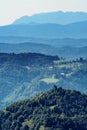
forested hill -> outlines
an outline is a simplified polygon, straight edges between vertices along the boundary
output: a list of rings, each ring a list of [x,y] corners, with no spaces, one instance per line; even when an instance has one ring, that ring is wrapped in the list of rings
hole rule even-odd
[[[58,89],[55,85],[54,88],[44,93],[43,92],[35,96],[28,100],[25,100],[21,102],[17,102],[8,107],[4,110],[0,112],[0,130],[87,130],[87,95],[83,95],[79,92],[77,91],[65,90],[59,87]]]
[[[13,53],[0,53],[0,64],[9,64],[7,63],[11,64],[26,65],[28,65],[33,66],[37,64],[39,66],[40,65],[44,65],[48,64],[53,63],[54,60],[59,60],[61,59],[57,56],[52,56],[43,54],[35,53],[21,53],[17,54]]]

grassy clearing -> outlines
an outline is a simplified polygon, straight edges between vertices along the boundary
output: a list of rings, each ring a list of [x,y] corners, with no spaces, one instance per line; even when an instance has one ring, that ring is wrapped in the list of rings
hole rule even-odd
[[[41,125],[39,129],[40,130],[45,130],[45,129],[44,125]]]
[[[42,81],[48,84],[51,83],[57,83],[59,80],[53,76],[51,77],[49,77],[41,79],[40,81]]]
[[[31,120],[25,120],[22,124],[23,126],[27,125],[28,127],[32,127],[33,123],[33,121]]]

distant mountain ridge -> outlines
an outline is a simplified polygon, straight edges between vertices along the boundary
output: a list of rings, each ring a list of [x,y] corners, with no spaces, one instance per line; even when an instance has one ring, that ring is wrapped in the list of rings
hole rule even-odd
[[[63,24],[63,25],[76,22],[85,21],[87,20],[87,13],[85,12],[67,12],[60,11],[56,12],[52,12],[46,13],[41,13],[30,16],[24,16],[20,18],[19,18],[12,23],[16,25],[19,24],[35,24],[42,23],[40,24],[48,23]]]

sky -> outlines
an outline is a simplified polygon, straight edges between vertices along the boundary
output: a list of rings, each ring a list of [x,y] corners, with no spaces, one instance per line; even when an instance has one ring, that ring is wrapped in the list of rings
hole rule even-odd
[[[10,24],[16,19],[21,17],[25,15],[31,16],[31,15],[43,12],[47,12],[60,11],[71,11],[75,12],[78,11],[87,12],[87,0],[0,0],[0,26]]]

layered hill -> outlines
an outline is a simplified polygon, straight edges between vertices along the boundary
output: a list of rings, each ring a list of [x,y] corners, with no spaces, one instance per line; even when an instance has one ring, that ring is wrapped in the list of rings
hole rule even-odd
[[[37,93],[48,90],[52,86],[55,84],[59,86],[63,86],[65,88],[69,89],[73,89],[81,91],[83,93],[87,93],[87,59],[79,58],[81,59],[73,60],[68,60],[61,58],[60,58],[57,56],[51,56],[42,54],[30,53],[22,53],[18,54],[10,53],[11,54],[4,53],[0,53],[0,105],[0,109],[4,107],[8,104],[15,101],[24,99],[28,98]]]
[[[54,24],[45,23],[47,24],[30,25],[31,24],[25,25],[27,24],[23,25],[12,25],[4,26],[0,27],[0,36],[11,36],[28,37],[43,38],[87,38],[87,21],[82,21],[84,22],[80,22],[71,24],[64,25]]]
[[[55,85],[54,88],[44,93],[41,93],[36,96],[31,98],[31,99],[19,102],[17,102],[11,105],[2,111],[0,113],[0,130],[87,130],[87,95],[84,95],[77,91],[65,90],[61,88],[57,88]]]
[[[87,44],[86,46],[87,42],[86,44],[87,40],[86,39],[82,40],[80,39],[76,40],[72,39],[63,40],[65,39],[57,40],[59,39],[51,40],[53,39],[47,41],[46,39],[45,43],[38,43],[28,42],[17,44],[19,43],[15,44],[10,44],[4,43],[0,43],[0,53],[26,53],[30,52],[33,53],[40,53],[48,55],[53,55],[51,56],[58,55],[59,57],[63,57],[68,59],[72,59],[81,58],[79,57],[87,58]],[[39,42],[38,39],[37,42]]]
[[[11,36],[0,36],[0,44],[3,43],[13,44],[26,43],[33,43],[44,44],[51,45],[57,47],[71,46],[74,47],[82,47],[87,46],[87,39],[82,39],[84,38],[80,39],[82,38],[77,39],[73,38],[62,38],[64,39],[60,38],[50,38],[52,37],[48,38],[39,38],[29,37],[25,37]]]

